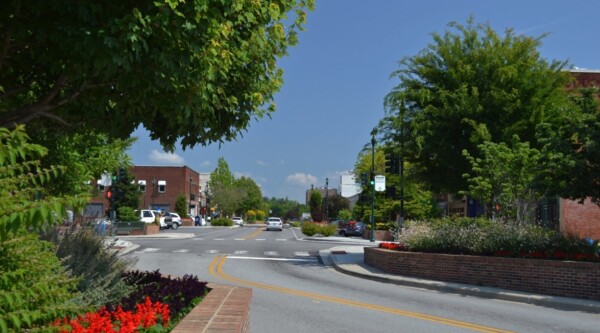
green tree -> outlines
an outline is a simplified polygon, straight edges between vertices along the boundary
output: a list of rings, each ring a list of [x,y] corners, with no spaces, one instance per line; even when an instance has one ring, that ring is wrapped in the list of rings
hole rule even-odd
[[[242,195],[242,199],[236,211],[240,215],[244,215],[247,211],[260,208],[262,200],[262,195],[260,187],[251,178],[242,176],[241,178],[235,180],[234,186]]]
[[[115,137],[126,138],[141,125],[148,129],[152,138],[160,141],[165,149],[172,149],[179,141],[183,147],[234,140],[252,121],[275,111],[274,95],[282,85],[283,70],[277,66],[277,59],[287,54],[288,47],[297,44],[297,33],[303,29],[307,11],[314,8],[314,0],[232,1],[209,0],[190,2],[163,0],[143,2],[119,2],[103,5],[87,0],[66,4],[59,0],[39,1],[12,1],[5,3],[0,18],[0,111],[0,127],[29,123],[52,124],[58,132],[66,125],[85,131],[105,132]]]
[[[338,213],[338,219],[345,220],[350,220],[353,218],[353,214],[351,210],[347,209],[341,209]]]
[[[188,200],[185,195],[184,195],[180,193],[177,196],[175,204],[175,212],[181,216],[182,218],[187,216],[189,211],[188,206],[189,208],[189,204]]]
[[[320,191],[314,190],[313,189],[310,193],[309,204],[311,216],[313,221],[318,222],[319,222],[323,221],[324,217],[323,208],[322,206],[323,202],[323,197]]]
[[[462,192],[485,204],[486,210],[486,215],[519,224],[532,223],[537,201],[544,196],[535,190],[535,179],[538,169],[540,154],[538,150],[530,148],[528,143],[519,142],[519,138],[515,135],[512,148],[504,143],[487,142],[479,145],[481,158],[472,157],[466,150],[462,151],[472,167],[472,171],[464,175],[469,184],[469,190]]]
[[[220,157],[217,162],[217,166],[210,176],[210,180],[208,184],[211,198],[211,206],[216,208],[224,214],[228,216],[234,213],[239,206],[243,196],[234,188],[235,178],[231,172],[228,164],[223,157]]]
[[[330,220],[334,219],[338,216],[339,212],[345,209],[349,209],[350,205],[349,200],[338,194],[331,196],[327,198],[328,214],[329,212],[328,220]]]
[[[415,56],[403,58],[400,62],[400,69],[392,74],[401,82],[386,96],[386,107],[389,112],[404,111],[404,121],[397,121],[397,125],[409,125],[406,129],[410,136],[406,141],[407,160],[414,162],[420,176],[432,190],[455,192],[468,188],[466,182],[461,175],[470,171],[470,165],[461,153],[465,149],[472,157],[479,158],[478,145],[487,141],[496,142],[511,142],[513,135],[517,135],[525,142],[530,142],[533,148],[539,148],[535,135],[535,128],[538,123],[556,121],[568,102],[565,87],[569,79],[569,74],[563,71],[567,63],[555,61],[549,62],[541,57],[538,51],[543,37],[535,38],[515,34],[512,30],[507,30],[503,36],[498,35],[488,24],[476,24],[471,16],[465,25],[450,23],[444,34],[433,33],[433,43]]]
[[[72,207],[79,209],[84,206],[89,197],[84,193],[79,193],[74,196],[57,197],[46,194],[44,186],[66,170],[61,166],[52,166],[42,169],[40,160],[48,151],[40,145],[31,144],[23,126],[17,126],[13,132],[5,128],[0,128],[0,241],[5,240],[20,231],[30,229],[37,230],[52,224],[60,223],[63,217],[67,216],[66,207]]]
[[[112,203],[112,207],[117,210],[121,207],[129,207],[135,209],[140,208],[140,202],[141,192],[138,185],[135,181],[134,177],[130,169],[126,167],[122,167],[125,172],[125,179],[120,179],[117,181],[112,183],[111,187],[113,198]],[[116,169],[115,172],[119,172]]]
[[[69,172],[61,175],[44,187],[48,192],[55,195],[66,194],[74,194],[84,191],[89,192],[91,187],[85,184],[93,179],[98,179],[106,172],[113,173],[121,167],[128,168],[131,164],[131,158],[127,155],[127,151],[136,140],[133,138],[124,140],[110,139],[106,135],[83,131],[77,133],[75,128],[59,132],[38,127],[28,128],[28,133],[31,137],[32,142],[39,143],[48,149],[49,153],[41,160],[43,166],[60,165],[64,166]],[[91,191],[96,194],[97,186],[92,186]],[[129,179],[133,179],[132,175],[128,173]],[[138,206],[130,205],[130,207],[137,208]]]
[[[600,188],[597,183],[600,178],[600,117],[598,101],[600,90],[596,88],[577,89],[571,97],[575,107],[570,109],[566,109],[558,122],[554,123],[543,123],[538,126],[538,140],[543,145],[539,162],[542,167],[536,177],[537,185],[541,192],[545,192],[551,195],[582,201],[590,197],[595,204],[600,204]]]

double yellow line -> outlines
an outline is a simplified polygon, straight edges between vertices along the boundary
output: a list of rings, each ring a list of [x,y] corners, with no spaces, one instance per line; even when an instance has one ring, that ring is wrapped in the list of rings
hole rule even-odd
[[[231,276],[223,272],[223,266],[227,258],[225,255],[217,255],[209,265],[209,273],[214,276],[222,279],[242,285],[308,298],[316,300],[324,301],[362,308],[423,320],[434,322],[445,325],[468,329],[474,331],[490,333],[507,333],[511,331],[508,331],[494,328],[455,320],[397,309],[383,306],[323,295],[309,292],[306,292],[280,287],[239,279]]]
[[[242,239],[246,240],[251,239],[257,236],[263,232],[263,230],[264,229],[260,228],[258,229]]]

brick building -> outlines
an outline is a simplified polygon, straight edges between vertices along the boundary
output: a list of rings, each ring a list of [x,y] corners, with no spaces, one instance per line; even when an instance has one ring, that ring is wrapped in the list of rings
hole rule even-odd
[[[200,212],[201,208],[205,206],[202,184],[205,184],[206,180],[200,178],[200,173],[186,166],[177,167],[165,166],[133,166],[130,170],[134,177],[133,181],[137,183],[142,193],[139,209],[158,209],[168,211],[174,211],[177,198],[181,194],[188,200],[188,213],[193,216]],[[107,191],[109,191],[113,180],[106,176],[96,181],[98,188],[98,193],[86,207],[84,216],[88,217],[105,216],[109,207],[109,201],[107,197]]]

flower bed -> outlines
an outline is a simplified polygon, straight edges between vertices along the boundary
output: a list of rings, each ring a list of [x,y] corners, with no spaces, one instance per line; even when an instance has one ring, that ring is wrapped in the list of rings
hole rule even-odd
[[[600,262],[580,262],[523,258],[516,258],[416,252],[403,251],[365,247],[364,252],[364,260],[366,264],[376,267],[388,273],[434,280],[500,288],[558,296],[571,297],[596,300],[600,300]],[[395,247],[389,244],[381,247]]]

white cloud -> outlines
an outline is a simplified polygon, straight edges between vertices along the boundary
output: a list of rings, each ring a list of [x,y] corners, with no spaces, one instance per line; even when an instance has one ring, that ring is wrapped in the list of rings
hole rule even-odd
[[[171,153],[161,152],[155,149],[154,148],[149,156],[150,160],[156,163],[162,164],[177,165],[183,165],[185,164],[185,160],[180,156],[176,154]]]
[[[269,165],[265,162],[261,160],[257,160],[256,163],[259,166],[267,166]]]
[[[301,173],[295,173],[288,176],[287,175],[286,181],[287,183],[305,186],[306,187],[310,186],[312,184],[316,184],[317,180],[317,177],[313,176],[313,175]]]

